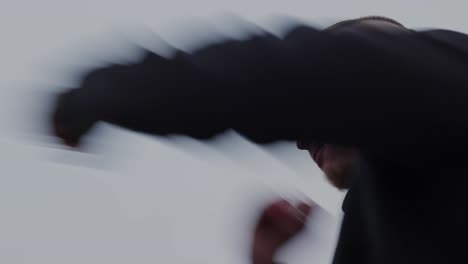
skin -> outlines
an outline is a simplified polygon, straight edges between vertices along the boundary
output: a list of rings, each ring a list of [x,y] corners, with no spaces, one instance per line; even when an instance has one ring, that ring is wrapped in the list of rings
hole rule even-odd
[[[300,202],[296,205],[291,204],[285,200],[277,200],[266,207],[260,215],[255,228],[251,249],[251,259],[253,264],[269,264],[273,263],[274,253],[285,243],[302,231],[305,227],[304,223],[306,219],[310,214],[315,205],[312,203]]]
[[[341,190],[349,189],[350,185],[350,180],[347,176],[350,171],[352,166],[356,159],[356,150],[351,147],[347,147],[333,144],[322,144],[315,142],[310,142],[299,140],[296,144],[299,149],[308,151],[309,154],[323,172],[330,183],[335,187]]]

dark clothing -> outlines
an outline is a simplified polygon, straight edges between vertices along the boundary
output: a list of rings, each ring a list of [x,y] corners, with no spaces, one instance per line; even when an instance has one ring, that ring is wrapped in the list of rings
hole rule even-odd
[[[307,26],[298,25],[282,38],[266,33],[254,36],[246,40],[229,40],[202,48],[191,53],[177,52],[170,59],[149,52],[142,62],[134,65],[114,65],[87,73],[79,88],[70,91],[64,97],[63,119],[72,127],[80,122],[105,121],[137,131],[162,135],[174,133],[205,139],[231,128],[257,143],[267,143],[278,140],[312,139],[327,143],[341,144],[356,147],[361,152],[355,182],[344,219],[334,263],[453,263],[462,256],[466,261],[468,253],[468,198],[465,189],[467,185],[468,105],[468,37],[460,33],[446,30],[434,30],[393,33],[367,28],[341,35],[332,35]]]

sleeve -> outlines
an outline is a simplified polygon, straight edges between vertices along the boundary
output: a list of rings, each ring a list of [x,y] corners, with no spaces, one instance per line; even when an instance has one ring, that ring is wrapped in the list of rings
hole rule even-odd
[[[141,132],[163,135],[175,133],[205,139],[231,128],[257,143],[267,143],[279,140],[311,139],[329,143],[357,146],[387,158],[412,159],[416,157],[435,157],[434,153],[447,153],[455,143],[465,144],[464,135],[468,129],[466,100],[468,80],[467,63],[449,49],[434,44],[418,32],[396,34],[368,29],[357,34],[333,35],[305,26],[298,26],[282,38],[266,33],[257,35],[245,40],[229,40],[204,47],[191,53],[179,51],[169,59],[150,52],[141,63],[130,65],[116,65],[92,71],[85,77],[80,87],[71,91],[68,103],[72,112]]]

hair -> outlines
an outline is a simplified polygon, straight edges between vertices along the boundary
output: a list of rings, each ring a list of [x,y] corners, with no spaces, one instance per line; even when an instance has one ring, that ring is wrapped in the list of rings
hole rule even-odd
[[[400,23],[393,19],[387,17],[381,16],[365,16],[359,18],[346,20],[336,23],[324,29],[323,31],[326,32],[334,31],[339,29],[358,24],[362,22],[369,21],[382,21],[387,22],[400,27],[404,29],[406,29],[406,27]]]

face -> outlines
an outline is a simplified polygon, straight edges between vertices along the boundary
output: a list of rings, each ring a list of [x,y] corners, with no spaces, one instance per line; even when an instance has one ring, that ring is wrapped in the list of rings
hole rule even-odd
[[[321,143],[303,141],[299,140],[297,143],[297,147],[302,150],[307,150],[312,158],[324,173],[331,184],[340,189],[348,189],[350,184],[349,173],[356,156],[356,152],[354,148],[330,144],[319,144]]]

